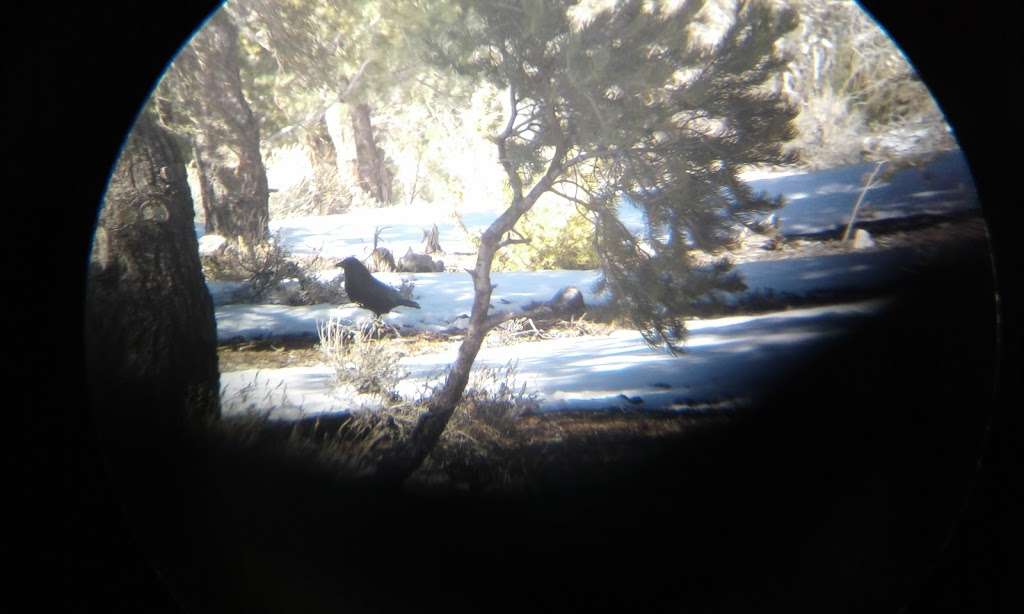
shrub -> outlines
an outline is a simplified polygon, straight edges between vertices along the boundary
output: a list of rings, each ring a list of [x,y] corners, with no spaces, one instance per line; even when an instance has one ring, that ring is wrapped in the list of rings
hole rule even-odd
[[[338,385],[349,386],[359,393],[377,395],[386,402],[399,400],[394,390],[401,379],[406,375],[399,365],[401,355],[381,339],[381,331],[373,325],[377,320],[366,326],[359,327],[334,319],[317,324],[321,351],[327,363],[333,367]]]
[[[227,242],[215,252],[201,256],[204,275],[211,280],[245,281],[245,285],[235,293],[234,300],[238,302],[255,302],[259,301],[297,305],[328,303],[341,303],[347,301],[341,276],[323,282],[317,274],[327,266],[323,258],[318,253],[302,262],[296,261],[282,243],[278,233],[265,242],[255,245],[250,245],[240,239],[236,242]],[[290,280],[293,288],[285,288]]]
[[[529,438],[527,431],[518,425],[518,419],[537,410],[539,406],[536,396],[516,381],[516,368],[513,362],[501,368],[477,368],[472,374],[470,383],[437,446],[413,477],[413,481],[425,486],[430,485],[439,486],[447,482],[459,489],[505,491],[523,486],[529,473],[529,458],[523,453]]]
[[[851,107],[848,97],[829,90],[808,98],[801,106],[801,110],[794,122],[799,135],[789,144],[789,148],[799,152],[802,160],[809,166],[824,168],[859,162],[862,158],[864,137],[868,133],[867,120],[864,113],[855,107]]]
[[[800,107],[800,114],[795,122],[799,135],[790,145],[809,167],[824,167],[888,157],[894,147],[901,153],[919,153],[949,148],[955,145],[940,111],[925,86],[890,38],[856,3],[831,0],[792,0],[802,17],[800,26],[780,41],[780,47],[793,58],[775,85]]]
[[[504,432],[512,428],[516,419],[539,409],[539,404],[536,393],[527,393],[525,383],[520,385],[516,379],[517,367],[513,361],[502,367],[480,367],[474,371],[459,406],[465,417],[485,424]]]
[[[516,270],[543,270],[556,269],[585,270],[597,268],[599,263],[594,245],[594,227],[592,222],[581,212],[563,202],[552,203],[539,202],[517,225],[516,229],[519,234],[528,239],[529,243],[512,245],[499,253],[495,260],[495,270],[501,271]]]
[[[209,279],[237,281],[246,281],[244,293],[246,299],[257,300],[263,298],[270,290],[278,286],[284,279],[296,277],[300,268],[289,259],[289,252],[281,243],[279,235],[275,234],[265,241],[257,244],[249,244],[241,237],[227,242],[218,250],[201,258],[204,275]]]

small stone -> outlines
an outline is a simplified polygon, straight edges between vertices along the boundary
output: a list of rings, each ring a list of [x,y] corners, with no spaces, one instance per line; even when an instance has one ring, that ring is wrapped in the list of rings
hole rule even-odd
[[[581,313],[586,309],[582,293],[576,287],[569,286],[557,291],[548,304],[557,312],[561,313],[576,314]]]
[[[853,249],[862,249],[875,247],[875,243],[869,232],[863,229],[856,229],[853,240]]]

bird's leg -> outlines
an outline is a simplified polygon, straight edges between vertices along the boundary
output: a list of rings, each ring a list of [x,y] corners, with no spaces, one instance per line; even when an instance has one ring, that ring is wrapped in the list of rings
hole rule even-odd
[[[396,327],[386,322],[379,318],[380,331],[383,332],[383,330],[388,329],[394,334],[396,338],[401,336],[399,332]]]
[[[360,330],[361,337],[365,340],[372,340],[375,336],[377,327],[376,325],[378,317],[374,315],[375,318],[363,320]]]
[[[363,338],[372,339],[383,339],[385,335],[389,330],[397,337],[401,336],[397,328],[384,321],[380,316],[375,315],[372,319],[365,321],[362,330]]]

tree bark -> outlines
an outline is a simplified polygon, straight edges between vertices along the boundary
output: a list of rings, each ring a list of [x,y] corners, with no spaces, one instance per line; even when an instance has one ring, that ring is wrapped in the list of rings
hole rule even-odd
[[[222,235],[230,239],[241,237],[252,246],[264,241],[268,235],[269,212],[268,208],[269,194],[265,167],[261,156],[259,126],[242,91],[237,57],[239,53],[237,29],[224,11],[218,11],[183,50],[173,65],[171,75],[177,84],[180,113],[189,123],[202,190],[200,196],[206,220],[206,233]]]
[[[93,404],[106,425],[122,422],[141,423],[161,429],[181,426],[191,420],[217,419],[220,414],[216,329],[212,301],[202,275],[193,223],[194,213],[183,162],[169,134],[158,126],[148,110],[140,116],[115,167],[100,215],[90,264],[85,315],[86,352]]]
[[[371,120],[370,107],[364,103],[350,105],[350,114],[357,158],[355,168],[357,182],[362,189],[382,204],[390,204],[392,200],[392,185],[393,179],[389,170],[386,165],[382,151],[377,145]]]
[[[342,212],[336,209],[335,196],[338,183],[338,169],[336,149],[328,131],[326,119],[322,117],[305,130],[305,143],[308,151],[313,173],[315,188],[315,206],[319,215],[324,215]]]

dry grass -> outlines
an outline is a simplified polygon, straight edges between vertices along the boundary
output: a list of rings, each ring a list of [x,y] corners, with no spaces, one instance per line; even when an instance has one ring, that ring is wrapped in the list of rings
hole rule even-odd
[[[319,347],[322,359],[335,370],[337,384],[342,387],[350,388],[359,394],[377,395],[387,403],[396,396],[392,392],[406,373],[399,365],[402,354],[386,341],[387,337],[394,334],[394,330],[377,318],[362,326],[357,326],[334,319],[318,324]]]
[[[514,364],[498,369],[475,369],[471,382],[435,449],[411,479],[409,486],[416,489],[493,494],[520,494],[528,490],[537,475],[553,464],[612,463],[636,454],[645,442],[670,440],[693,427],[694,420],[674,412],[626,411],[541,413],[536,396],[517,378]],[[273,422],[268,414],[254,414],[224,420],[219,427],[238,446],[274,445],[289,455],[316,464],[344,479],[367,477],[392,447],[401,446],[425,408],[433,389],[425,388],[420,399],[404,400],[383,390],[379,393],[384,402],[379,409],[308,418],[291,423]],[[334,350],[344,357],[366,344],[395,344],[396,340],[382,342],[337,334],[324,340],[344,349]]]

